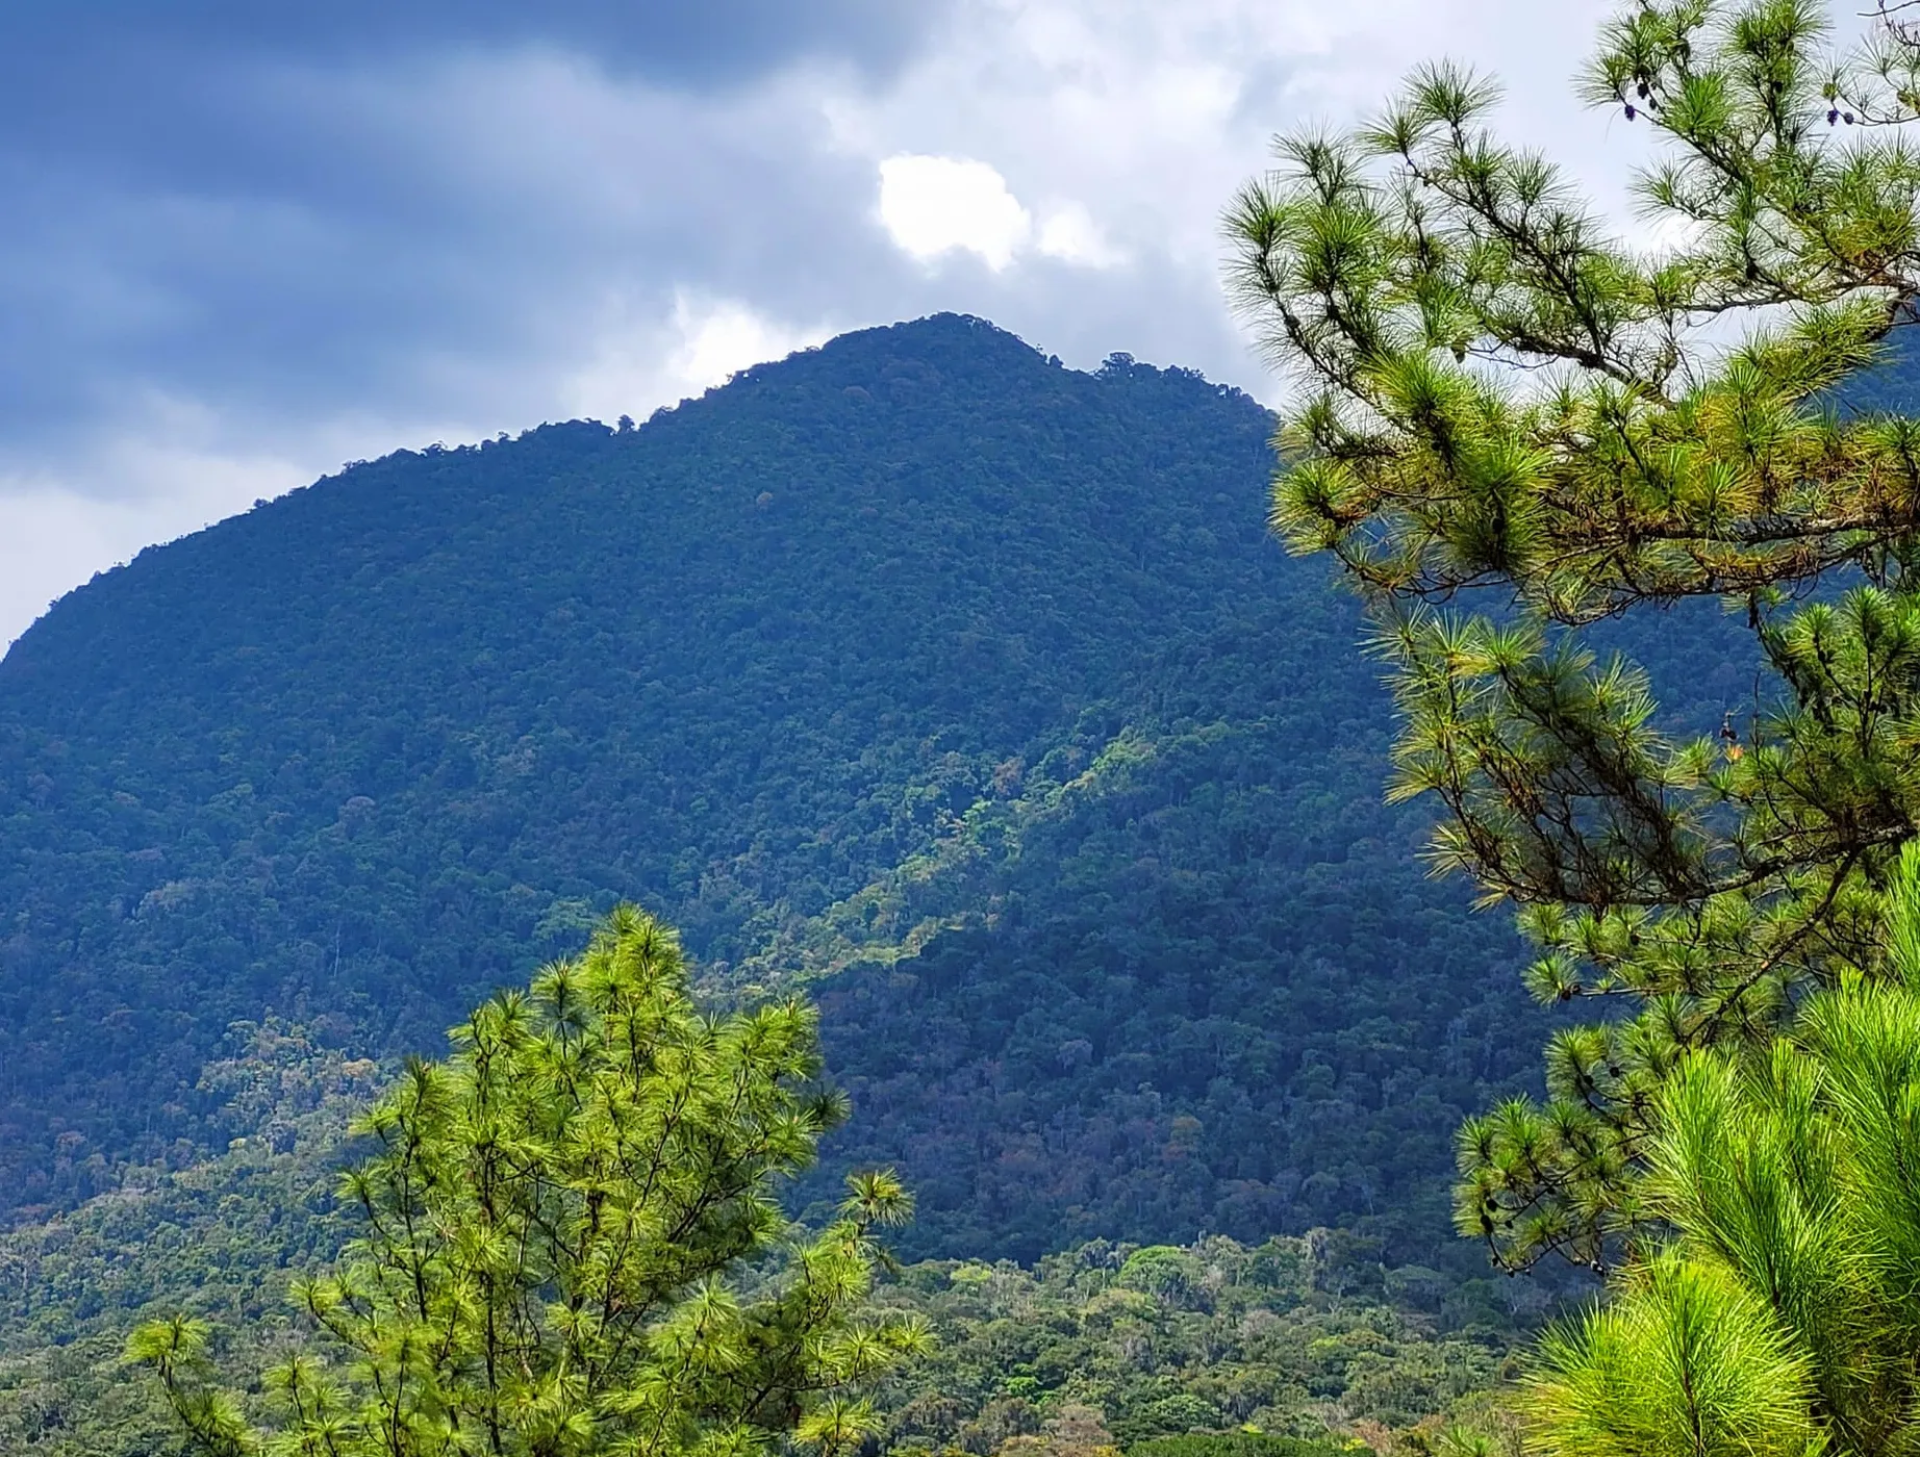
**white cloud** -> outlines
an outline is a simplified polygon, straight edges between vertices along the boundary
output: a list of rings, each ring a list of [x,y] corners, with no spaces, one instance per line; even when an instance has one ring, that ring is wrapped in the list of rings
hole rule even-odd
[[[936,306],[984,315],[1083,368],[1118,349],[1152,361],[1191,365],[1273,401],[1278,391],[1221,301],[1219,217],[1234,189],[1270,163],[1272,135],[1304,126],[1351,124],[1375,112],[1412,66],[1445,55],[1502,78],[1510,97],[1497,122],[1503,133],[1563,156],[1608,207],[1619,205],[1624,177],[1643,158],[1644,136],[1587,113],[1569,84],[1614,0],[1357,0],[1337,7],[1310,0],[973,0],[954,8],[936,42],[881,86],[828,86],[819,102],[835,150],[875,168],[897,158],[986,159],[1006,198],[1030,218],[1000,226],[999,267],[928,271],[939,286]],[[886,299],[921,299],[896,285],[862,290]],[[929,231],[926,247],[952,237]],[[1070,268],[1023,266],[1043,260]]]
[[[1125,261],[1125,257],[1106,237],[1085,207],[1077,203],[1065,203],[1051,210],[1039,230],[1037,247],[1042,254],[1076,265],[1103,269],[1117,266]]]
[[[1006,269],[1025,244],[1032,230],[1032,219],[995,168],[975,159],[901,153],[879,162],[879,218],[895,244],[920,262],[930,262],[952,251],[971,251],[995,271]]]
[[[836,331],[826,323],[798,328],[767,317],[738,299],[708,297],[683,288],[675,290],[670,313],[663,319],[635,318],[633,309],[618,300],[607,310],[616,322],[598,344],[593,360],[573,375],[561,393],[570,413],[610,421],[623,414],[643,418],[658,406],[671,404],[725,382],[732,373],[826,341]]]
[[[1045,208],[1038,226],[995,167],[971,158],[900,153],[879,162],[879,219],[894,244],[919,262],[930,263],[953,251],[972,252],[998,274],[1031,248],[1046,257],[1077,266],[1099,269],[1112,268],[1125,260],[1083,204],[1069,200]]]

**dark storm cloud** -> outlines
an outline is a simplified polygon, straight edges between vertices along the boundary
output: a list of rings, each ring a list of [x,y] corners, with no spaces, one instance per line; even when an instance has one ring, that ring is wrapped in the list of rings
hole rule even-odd
[[[254,0],[189,0],[172,5],[130,0],[71,6],[25,0],[0,7],[0,151],[45,166],[83,167],[122,184],[257,184],[285,179],[289,166],[302,181],[336,186],[356,172],[330,175],[325,151],[302,145],[312,135],[290,129],[272,103],[276,79],[289,74],[395,72],[463,55],[543,48],[580,54],[611,75],[690,93],[709,93],[749,83],[772,70],[809,58],[840,62],[877,75],[901,61],[945,7],[940,3],[902,5],[889,0],[546,0],[539,5],[480,0],[463,4],[352,0],[278,5]]]
[[[16,0],[0,10],[0,74],[10,87],[0,115],[29,113],[56,121],[85,120],[84,95],[108,80],[165,92],[183,71],[198,74],[213,57],[294,58],[304,63],[357,63],[413,51],[548,43],[589,52],[616,69],[684,87],[730,85],[807,55],[831,56],[881,71],[900,61],[946,7],[940,0],[546,0],[350,0],[285,4],[264,0],[95,0],[84,5]]]
[[[0,6],[0,153],[37,167],[96,174],[104,186],[209,188],[297,188],[324,198],[351,191],[362,203],[391,203],[361,157],[334,147],[331,133],[351,127],[351,116],[326,117],[278,104],[288,77],[406,73],[459,57],[537,49],[571,52],[613,77],[696,95],[728,90],[807,58],[849,64],[876,77],[901,61],[946,8],[944,2],[901,4],[891,0],[547,0],[539,5],[482,0],[462,4],[351,0],[283,5],[251,0],[187,0],[177,5],[125,0],[76,6],[25,2]]]
[[[437,407],[420,375],[486,353],[528,355],[590,302],[584,280],[667,271],[713,222],[701,174],[727,168],[734,186],[756,176],[753,140],[697,121],[704,109],[725,108],[779,69],[812,60],[878,79],[903,60],[941,7],[880,0],[524,3],[398,4],[364,0],[286,6],[218,0],[162,5],[129,1],[79,7],[21,3],[0,8],[0,300],[0,431],[13,451],[51,444],[143,391],[219,398],[228,409],[312,411],[377,396]],[[569,196],[564,155],[555,180],[486,175],[485,152],[502,150],[486,78],[509,91],[498,103],[538,134],[542,75],[557,117],[585,90],[653,98],[651,125],[621,155],[599,158],[607,186],[582,173]],[[604,192],[628,195],[624,211],[609,217]],[[641,173],[652,177],[651,197],[631,195]]]

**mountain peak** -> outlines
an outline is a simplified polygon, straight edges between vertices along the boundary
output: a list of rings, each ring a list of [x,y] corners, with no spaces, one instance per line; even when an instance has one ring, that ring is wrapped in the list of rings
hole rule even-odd
[[[955,312],[942,312],[912,320],[851,331],[777,361],[759,364],[734,374],[726,384],[709,390],[705,399],[743,388],[816,385],[865,390],[906,377],[921,383],[940,383],[946,371],[992,370],[1037,385],[1054,375],[1110,382],[1117,379],[1160,379],[1179,389],[1237,399],[1248,399],[1238,388],[1212,383],[1197,371],[1179,367],[1162,368],[1142,363],[1126,353],[1111,353],[1096,371],[1074,371],[1019,336],[983,318]]]
[[[472,1001],[572,949],[598,910],[633,899],[675,924],[710,979],[741,992],[817,975],[832,1066],[859,1104],[850,1156],[902,1167],[921,1191],[920,1248],[1034,1255],[1060,1232],[1163,1239],[1207,1228],[1253,1234],[1351,1215],[1411,1179],[1443,1205],[1452,1107],[1488,1101],[1484,1070],[1532,1064],[1532,1022],[1515,1057],[1459,1057],[1460,984],[1506,953],[1505,929],[1442,918],[1410,855],[1400,877],[1350,874],[1349,849],[1410,830],[1376,793],[1388,706],[1354,642],[1355,607],[1265,533],[1270,417],[1236,391],[1116,355],[1095,372],[1071,370],[986,321],[952,313],[852,334],[742,375],[632,431],[579,421],[462,449],[402,453],[364,464],[142,556],[63,599],[0,664],[0,1131],[0,1206],[54,1206],[112,1186],[119,1169],[232,1137],[200,1077],[231,1025],[280,1014],[367,1055],[431,1050]],[[1396,1148],[1348,1181],[1356,1141],[1329,1147],[1320,1113],[1333,1086],[1369,1087],[1382,1057],[1418,1083],[1422,1159]],[[1500,1021],[1478,980],[1465,988],[1474,1028]],[[1328,1128],[1390,1126],[1357,1102]],[[1381,1053],[1380,1008],[1396,1007],[1391,1054]]]

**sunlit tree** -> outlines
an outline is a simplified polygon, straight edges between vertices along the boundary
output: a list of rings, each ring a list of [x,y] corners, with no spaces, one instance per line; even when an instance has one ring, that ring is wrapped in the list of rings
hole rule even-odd
[[[815,1013],[799,1001],[716,1017],[695,1007],[675,937],[630,907],[613,913],[581,957],[546,969],[527,992],[495,997],[455,1030],[448,1061],[416,1061],[356,1127],[374,1150],[342,1179],[342,1197],[360,1216],[361,1232],[329,1275],[296,1285],[295,1298],[317,1331],[313,1344],[266,1375],[264,1412],[256,1419],[205,1378],[206,1327],[186,1318],[147,1324],[132,1337],[128,1354],[156,1372],[192,1444],[207,1454],[294,1453],[348,1457],[503,1454],[733,1457],[795,1439],[826,1454],[847,1450],[873,1428],[860,1386],[926,1344],[923,1324],[867,1308],[878,1229],[907,1217],[911,1199],[888,1172],[856,1176],[837,1220],[811,1236],[794,1231],[774,1200],[776,1182],[810,1164],[818,1138],[842,1116],[842,1101],[821,1087]]]

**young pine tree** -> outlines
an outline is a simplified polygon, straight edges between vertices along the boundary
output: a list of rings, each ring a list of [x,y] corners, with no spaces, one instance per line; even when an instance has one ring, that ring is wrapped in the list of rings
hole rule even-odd
[[[866,1310],[878,1228],[907,1218],[911,1200],[890,1173],[857,1175],[838,1219],[812,1238],[796,1239],[771,1194],[775,1181],[811,1162],[818,1137],[843,1115],[840,1100],[820,1090],[815,1014],[799,1002],[714,1018],[694,1007],[675,937],[647,915],[626,907],[612,914],[581,958],[547,968],[525,994],[500,995],[471,1014],[445,1063],[416,1062],[356,1127],[375,1150],[341,1182],[364,1227],[332,1273],[295,1289],[321,1340],[267,1374],[266,1426],[250,1423],[238,1399],[205,1384],[202,1325],[183,1319],[148,1324],[133,1335],[128,1355],[156,1371],[193,1447],[218,1457],[258,1452],[363,1457],[512,1453],[514,1457],[733,1457],[771,1448],[790,1436],[832,1455],[871,1429],[868,1406],[848,1393],[926,1344],[924,1326]]]
[[[1403,713],[1392,794],[1436,794],[1446,811],[1433,856],[1517,905],[1542,954],[1529,976],[1542,999],[1617,998],[1622,1014],[1563,1032],[1548,1049],[1548,1102],[1517,1101],[1469,1124],[1463,1134],[1459,1224],[1513,1266],[1555,1249],[1600,1266],[1648,1229],[1647,1183],[1663,1086],[1700,1050],[1719,1049],[1762,1063],[1809,993],[1886,964],[1878,899],[1920,811],[1920,421],[1836,404],[1833,388],[1886,353],[1920,291],[1920,157],[1907,134],[1920,112],[1920,41],[1884,16],[1861,50],[1839,51],[1817,0],[1638,0],[1605,27],[1584,93],[1652,146],[1631,233],[1618,230],[1553,162],[1493,132],[1494,86],[1446,64],[1424,68],[1372,124],[1280,139],[1277,170],[1245,187],[1228,213],[1230,287],[1261,343],[1292,383],[1272,520],[1295,550],[1331,552],[1370,601]],[[1744,618],[1773,679],[1754,710],[1679,739],[1663,733],[1645,673],[1582,646],[1588,624],[1694,597],[1722,598]],[[1498,612],[1463,616],[1456,603],[1473,589],[1491,589]]]

